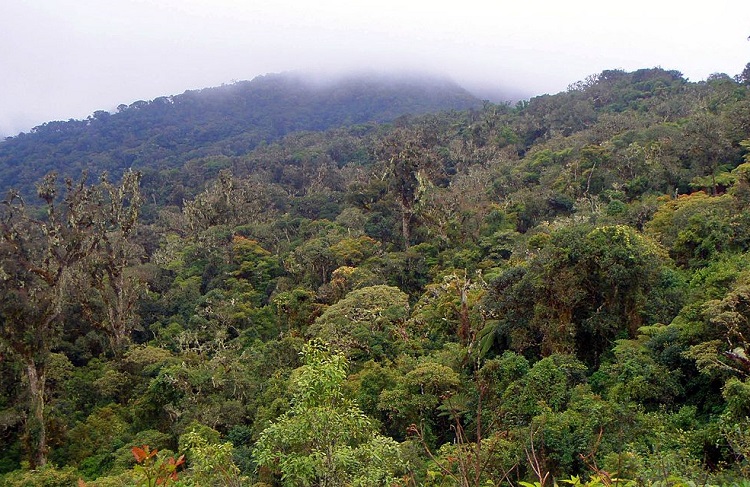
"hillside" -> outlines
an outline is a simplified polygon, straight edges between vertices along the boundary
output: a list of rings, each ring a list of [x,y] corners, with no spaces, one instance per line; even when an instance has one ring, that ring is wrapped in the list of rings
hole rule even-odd
[[[182,485],[456,485],[746,485],[750,468],[750,79],[719,74],[691,83],[678,72],[656,68],[630,72],[608,70],[571,85],[567,91],[520,102],[398,118],[394,121],[291,133],[241,152],[222,154],[184,153],[184,162],[125,173],[122,180],[63,185],[49,177],[42,181],[40,198],[5,201],[0,212],[0,486],[55,485],[142,485],[157,478],[166,486],[176,476]]]
[[[481,105],[480,101],[454,83],[441,79],[416,76],[357,75],[324,81],[307,78],[300,74],[272,74],[246,81],[118,106],[116,114],[98,110],[87,119],[50,122],[0,143],[0,193],[11,187],[20,187],[28,191],[39,178],[52,170],[75,177],[85,170],[98,174],[106,171],[117,177],[126,169],[159,169],[178,168],[187,160],[202,156],[219,155],[232,156],[245,154],[260,144],[276,140],[288,133],[299,131],[318,131],[345,125],[390,121],[402,115],[427,113],[445,110],[462,110]]]

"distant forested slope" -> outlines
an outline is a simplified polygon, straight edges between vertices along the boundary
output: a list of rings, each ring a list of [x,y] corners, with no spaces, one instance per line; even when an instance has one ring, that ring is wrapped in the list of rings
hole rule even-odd
[[[443,110],[462,110],[480,105],[480,101],[454,83],[441,79],[413,76],[392,77],[380,75],[361,75],[326,81],[312,81],[295,74],[272,74],[241,82],[118,106],[116,114],[99,110],[86,119],[49,122],[0,143],[0,193],[11,187],[19,187],[28,191],[39,178],[49,171],[75,176],[85,169],[98,173],[105,171],[118,175],[128,168],[173,168],[190,159],[211,155],[233,156],[247,153],[261,143],[273,141],[291,132],[323,130],[344,125],[389,121],[406,114],[421,114]]]

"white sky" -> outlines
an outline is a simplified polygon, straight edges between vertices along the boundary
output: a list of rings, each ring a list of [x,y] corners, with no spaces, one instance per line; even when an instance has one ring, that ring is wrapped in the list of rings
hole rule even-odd
[[[254,77],[265,73],[295,70],[399,69],[422,70],[446,74],[466,87],[533,95],[563,91],[569,84],[606,69],[631,70],[659,66],[680,71],[693,82],[715,73],[739,74],[750,59],[750,0],[681,1],[667,0],[481,0],[445,1],[369,0],[0,0],[0,136],[11,135],[50,120],[84,118],[97,109],[112,110],[118,105]]]

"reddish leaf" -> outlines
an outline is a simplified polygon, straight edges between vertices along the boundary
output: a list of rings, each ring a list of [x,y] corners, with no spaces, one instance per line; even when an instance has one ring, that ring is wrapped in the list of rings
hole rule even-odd
[[[135,458],[138,463],[142,463],[148,456],[147,452],[143,448],[135,446],[134,445],[131,449],[131,450]],[[145,449],[149,448],[144,445]]]

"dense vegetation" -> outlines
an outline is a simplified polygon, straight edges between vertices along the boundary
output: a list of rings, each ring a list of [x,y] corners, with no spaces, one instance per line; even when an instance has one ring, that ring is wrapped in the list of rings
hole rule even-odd
[[[750,152],[750,76],[716,75],[694,84],[672,70],[648,69],[634,72],[607,71],[570,86],[567,91],[512,105],[500,105],[315,131],[296,132],[239,153],[179,153],[171,164],[142,165],[143,174],[125,171],[113,179],[94,180],[45,178],[38,184],[38,205],[11,193],[0,213],[0,344],[0,485],[448,485],[552,485],[553,481],[595,485],[649,485],[746,484],[750,471]],[[154,119],[154,136],[175,144],[174,134]]]
[[[117,112],[97,111],[85,120],[54,121],[0,142],[0,194],[13,187],[31,195],[38,176],[54,170],[76,177],[86,170],[97,173],[105,171],[117,177],[130,168],[145,171],[179,170],[186,162],[204,157],[244,155],[259,145],[276,140],[289,133],[302,130],[321,130],[368,122],[388,122],[405,113],[420,114],[444,110],[462,110],[481,106],[481,102],[456,84],[443,79],[416,76],[354,75],[338,78],[311,80],[299,74],[287,73],[268,75],[219,87],[188,91],[180,95],[160,97],[150,101],[141,100],[117,107]]]

